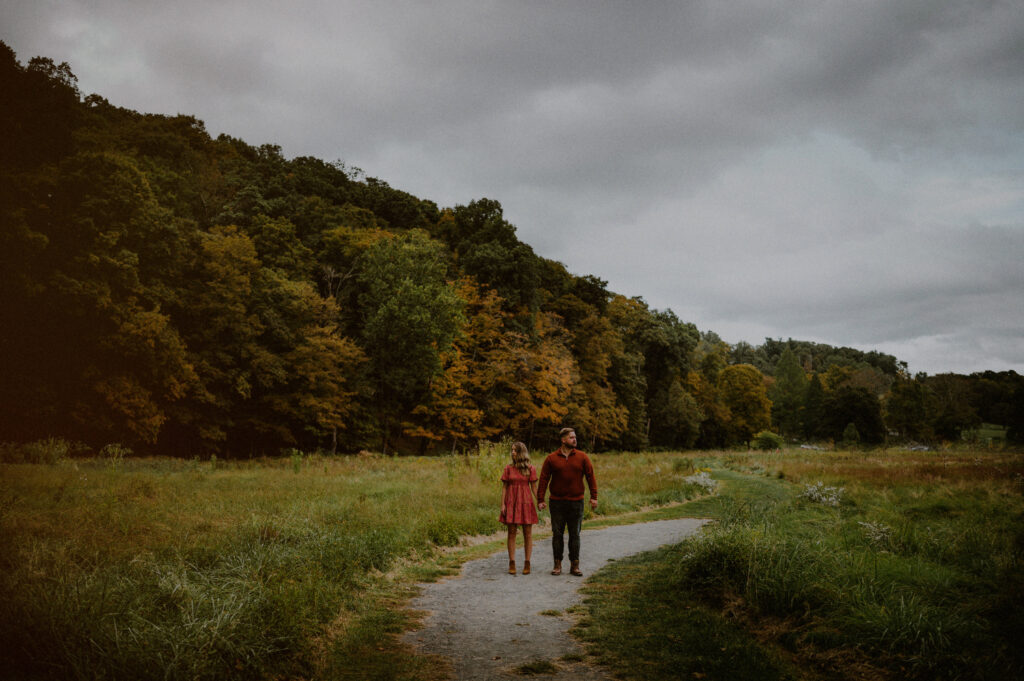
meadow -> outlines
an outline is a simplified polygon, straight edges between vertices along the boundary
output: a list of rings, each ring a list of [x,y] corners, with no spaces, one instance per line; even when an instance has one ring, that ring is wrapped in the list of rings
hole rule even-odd
[[[50,464],[3,463],[0,472],[0,678],[7,679],[67,679],[442,678],[445,661],[414,654],[397,640],[415,617],[404,608],[417,583],[452,573],[466,559],[498,548],[499,475],[507,460],[508,443],[485,446],[479,455],[433,458],[329,457],[297,453],[281,458],[236,462],[130,458],[112,448],[101,458],[53,458]],[[693,472],[690,458],[679,454],[595,455],[600,474],[602,522],[612,522],[649,507],[673,508],[705,491],[683,479]]]
[[[444,679],[446,661],[417,654],[398,639],[416,620],[406,606],[418,583],[454,573],[463,561],[501,549],[498,476],[507,459],[508,442],[485,446],[479,455],[436,458],[304,455],[236,462],[127,458],[112,450],[99,459],[55,458],[50,464],[0,463],[0,679],[222,679],[227,678]],[[589,514],[587,527],[694,515],[717,520],[692,541],[614,563],[588,580],[587,601],[572,614],[591,661],[608,666],[623,678],[792,679],[998,679],[1024,677],[1024,658],[1017,642],[1024,639],[1024,458],[1002,451],[886,452],[785,450],[780,452],[611,453],[594,455],[601,489],[599,514]],[[686,478],[707,469],[719,485],[714,495]]]
[[[591,579],[574,633],[586,641],[592,657],[626,679],[1024,679],[1024,513],[1024,458],[1008,453],[947,452],[794,452],[725,454],[697,465],[713,465],[720,493],[681,507],[683,512],[717,519],[692,541],[615,563]]]

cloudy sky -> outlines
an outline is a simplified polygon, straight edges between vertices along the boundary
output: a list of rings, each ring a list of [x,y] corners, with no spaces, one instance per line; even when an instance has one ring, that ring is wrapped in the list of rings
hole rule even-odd
[[[604,277],[613,291],[642,298],[732,342],[788,337],[890,352],[919,372],[1024,369],[1024,5],[1019,1],[774,0],[648,2],[439,0],[434,2],[340,1],[0,0],[0,35],[24,63],[37,54],[69,62],[84,94],[97,92],[116,104],[145,112],[197,115],[214,135],[225,132],[254,144],[279,143],[286,156],[311,155],[344,163],[446,207],[485,197],[499,200],[523,241],[577,273]]]

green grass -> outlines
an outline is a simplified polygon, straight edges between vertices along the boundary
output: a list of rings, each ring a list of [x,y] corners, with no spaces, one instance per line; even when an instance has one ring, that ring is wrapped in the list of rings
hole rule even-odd
[[[576,633],[589,643],[591,654],[624,678],[669,679],[699,674],[708,679],[835,678],[1002,679],[1024,676],[1024,658],[1018,646],[1024,627],[1024,580],[1021,575],[1024,540],[1021,458],[1012,456],[872,455],[839,453],[825,455],[783,454],[723,455],[714,476],[723,482],[720,494],[679,508],[718,519],[695,540],[609,565],[592,578]],[[812,482],[842,490],[837,507],[824,504],[804,493]]]
[[[443,678],[445,662],[417,654],[399,642],[399,634],[415,624],[405,607],[417,583],[453,573],[463,561],[500,549],[503,538],[460,547],[460,537],[498,533],[499,476],[508,452],[498,446],[472,458],[406,458],[290,456],[279,459],[238,462],[131,458],[61,459],[45,464],[0,464],[0,678],[63,679],[239,679],[295,677],[409,679]],[[697,496],[701,491],[682,482],[689,458],[678,454],[626,455],[594,455],[602,491],[599,512],[589,514],[588,526],[620,517],[643,518],[661,505]]]
[[[557,674],[560,670],[558,666],[547,660],[537,660],[519,666],[513,669],[513,673],[526,676],[533,675],[550,675]]]

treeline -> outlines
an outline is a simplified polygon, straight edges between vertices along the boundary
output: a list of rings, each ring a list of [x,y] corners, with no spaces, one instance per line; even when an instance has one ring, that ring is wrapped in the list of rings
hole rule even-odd
[[[3,272],[0,345],[0,441],[22,442],[55,435],[96,447],[116,441],[140,451],[238,456],[276,453],[285,448],[417,452],[452,451],[501,434],[548,446],[561,424],[573,424],[588,448],[721,447],[745,441],[773,425],[788,436],[839,439],[851,422],[869,443],[896,431],[909,438],[945,437],[982,419],[1007,424],[1020,417],[1021,387],[1018,375],[995,375],[1001,407],[981,406],[974,387],[954,390],[968,402],[945,410],[950,392],[928,377],[909,378],[893,356],[795,341],[732,345],[638,299],[617,295],[598,277],[574,274],[521,242],[494,199],[444,209],[345,166],[309,157],[285,159],[276,145],[254,147],[226,135],[212,138],[195,117],[141,114],[80,93],[69,65],[38,57],[24,65],[0,42],[0,124],[5,132],[0,151],[0,268]],[[951,377],[975,385],[987,378]],[[936,423],[936,408],[949,417]]]

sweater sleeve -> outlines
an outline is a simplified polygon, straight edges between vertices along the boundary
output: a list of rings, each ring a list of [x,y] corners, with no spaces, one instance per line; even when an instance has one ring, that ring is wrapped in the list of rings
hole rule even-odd
[[[550,466],[549,462],[546,458],[542,466],[537,489],[537,498],[540,503],[544,503],[544,501],[550,477]]]

